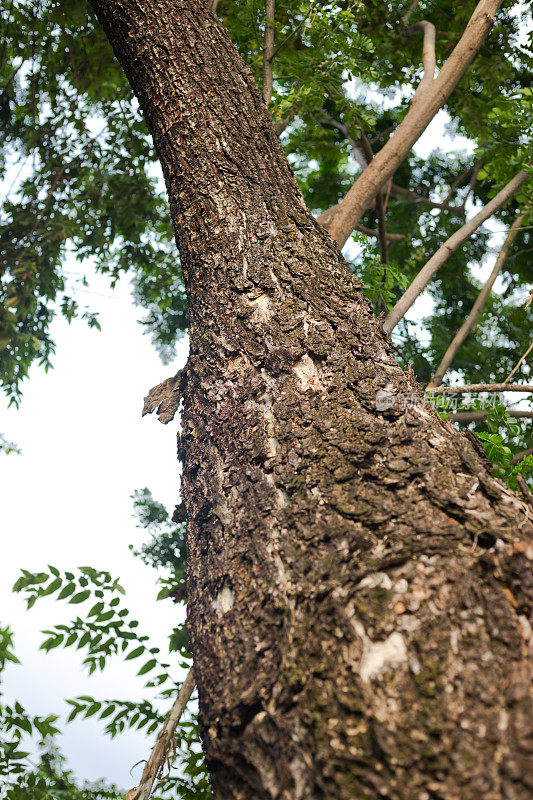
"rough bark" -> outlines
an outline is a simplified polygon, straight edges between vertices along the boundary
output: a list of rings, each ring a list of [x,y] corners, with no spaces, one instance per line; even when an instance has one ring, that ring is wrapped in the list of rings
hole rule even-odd
[[[141,103],[163,167],[188,292],[191,342],[179,445],[188,522],[188,617],[199,695],[201,730],[216,798],[302,800],[371,798],[526,799],[532,787],[528,644],[532,589],[527,559],[531,557],[532,509],[494,478],[475,437],[463,435],[423,404],[377,410],[375,392],[417,394],[413,379],[398,367],[390,344],[334,243],[305,207],[259,92],[218,19],[197,0],[92,0],[93,5]]]

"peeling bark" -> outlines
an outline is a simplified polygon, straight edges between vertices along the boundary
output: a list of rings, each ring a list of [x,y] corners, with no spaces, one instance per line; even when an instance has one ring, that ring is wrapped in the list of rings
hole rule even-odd
[[[528,648],[533,591],[531,575],[533,511],[495,478],[475,436],[462,434],[419,401],[380,409],[375,394],[419,396],[418,387],[397,365],[391,345],[335,244],[306,208],[258,90],[216,16],[195,0],[93,0],[93,5],[141,103],[163,167],[187,287],[191,345],[179,443],[188,526],[188,624],[193,647],[203,741],[216,798],[302,800],[363,798],[526,800],[533,788],[531,699]]]

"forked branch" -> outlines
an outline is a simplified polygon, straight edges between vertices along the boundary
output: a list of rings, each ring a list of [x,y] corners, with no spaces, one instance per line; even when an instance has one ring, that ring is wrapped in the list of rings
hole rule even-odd
[[[447,100],[468,68],[491,28],[502,0],[480,0],[460,40],[436,77],[431,74],[434,67],[432,48],[434,40],[429,23],[417,23],[416,28],[424,31],[423,61],[424,65],[424,75],[411,103],[408,113],[389,140],[355,182],[329,219],[328,229],[332,237],[342,247],[379,190],[394,174],[424,130]]]
[[[500,192],[469,221],[451,236],[435,253],[420,271],[409,287],[387,316],[383,324],[384,331],[390,334],[394,328],[403,317],[439,269],[446,261],[475,231],[479,226],[503,206],[529,178],[527,171],[521,170]]]

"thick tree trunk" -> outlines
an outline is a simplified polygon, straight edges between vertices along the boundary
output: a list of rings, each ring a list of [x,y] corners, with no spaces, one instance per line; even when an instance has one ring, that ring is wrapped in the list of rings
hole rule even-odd
[[[531,510],[490,474],[490,467],[474,437],[463,435],[418,401],[404,408],[401,395],[416,395],[417,387],[396,363],[390,343],[333,242],[306,209],[258,90],[218,19],[197,0],[91,0],[145,112],[164,171],[188,291],[191,340],[179,451],[183,462],[183,491],[188,513],[188,607],[204,743],[216,797],[242,799],[469,798],[526,800],[533,787],[533,743],[528,646],[533,589],[528,559],[533,558]],[[394,407],[375,408],[379,390],[395,397]]]

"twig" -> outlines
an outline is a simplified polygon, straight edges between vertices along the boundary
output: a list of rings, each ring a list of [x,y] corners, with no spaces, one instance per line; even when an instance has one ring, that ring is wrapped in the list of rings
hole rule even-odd
[[[528,179],[528,173],[522,169],[505,187],[470,220],[457,231],[441,246],[420,271],[406,291],[398,301],[386,318],[382,328],[389,334],[406,313],[442,265],[472,234],[478,227],[505,204],[512,196]]]
[[[264,101],[268,105],[272,97],[273,81],[273,70],[272,65],[274,53],[274,28],[273,24],[275,12],[275,0],[265,0],[265,20],[262,69],[263,87],[262,92]]]
[[[516,217],[510,229],[499,253],[489,279],[481,290],[467,318],[453,338],[427,388],[434,389],[442,383],[443,378],[461,346],[476,323],[487,300],[494,284],[505,262],[509,250],[517,234],[525,213]]]
[[[179,691],[175,702],[171,709],[159,734],[155,745],[149,758],[145,765],[139,785],[131,789],[127,794],[125,800],[148,800],[155,783],[161,774],[174,738],[176,728],[195,687],[195,681],[192,668],[187,675]]]
[[[402,16],[402,21],[404,25],[408,25],[407,24],[412,14],[417,7],[419,3],[419,0],[413,0],[407,11],[403,17]]]
[[[210,0],[209,6],[210,10],[214,13],[216,13],[217,8],[219,0]]]
[[[521,364],[533,348],[533,340],[532,342],[528,349],[520,359],[516,365],[506,379],[504,383],[507,383],[514,374],[517,371]]]
[[[428,386],[426,390],[434,395],[446,395],[444,396],[465,393],[490,392],[488,393],[509,391],[514,392],[533,392],[533,385],[508,384],[502,383],[500,384],[475,384],[458,386],[436,387]]]

